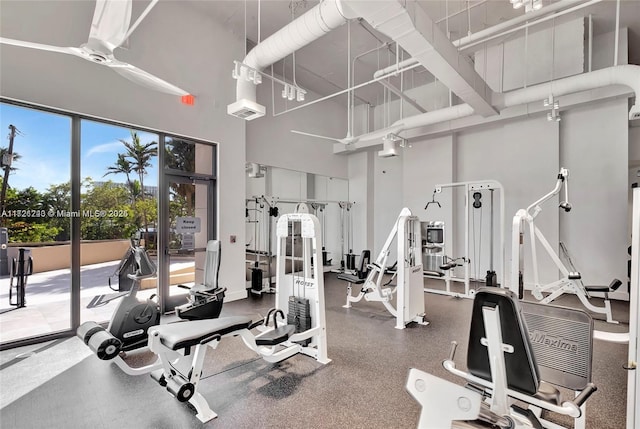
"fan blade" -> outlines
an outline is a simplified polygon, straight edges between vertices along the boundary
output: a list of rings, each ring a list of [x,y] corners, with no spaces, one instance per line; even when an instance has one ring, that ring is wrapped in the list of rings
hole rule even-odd
[[[106,65],[124,77],[136,83],[154,90],[170,94],[182,96],[189,95],[189,93],[151,74],[132,65],[118,61]]]
[[[96,5],[91,26],[89,37],[103,42],[111,51],[122,44],[126,39],[127,32],[131,22],[132,4],[132,0],[96,0]]]
[[[62,53],[68,54],[77,55],[71,48],[65,47],[61,47],[30,42],[0,37],[0,44],[6,44],[15,46],[24,47],[41,50]]]
[[[339,139],[320,135],[304,132],[295,130],[291,130],[292,133],[318,138],[326,140],[334,141],[340,143],[345,143],[344,139]]]

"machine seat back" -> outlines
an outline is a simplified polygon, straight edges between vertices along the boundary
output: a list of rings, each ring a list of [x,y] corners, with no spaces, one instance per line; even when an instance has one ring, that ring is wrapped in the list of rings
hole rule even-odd
[[[368,267],[371,258],[371,254],[370,250],[363,250],[360,256],[359,263],[357,269],[357,275],[359,279],[366,279],[368,272]]]
[[[221,255],[221,246],[219,240],[209,240],[206,247],[205,263],[204,268],[204,278],[202,284],[197,284],[191,288],[191,293],[196,294],[199,292],[212,292],[218,288],[218,280]]]
[[[498,288],[482,288],[477,293],[474,300],[467,358],[467,366],[470,373],[480,378],[491,381],[491,369],[489,359],[488,348],[480,342],[486,335],[482,307],[499,308],[503,344],[507,344],[513,346],[513,353],[505,352],[504,354],[507,384],[510,389],[529,395],[537,394],[540,382],[539,370],[535,360],[526,325],[517,296],[509,290]]]

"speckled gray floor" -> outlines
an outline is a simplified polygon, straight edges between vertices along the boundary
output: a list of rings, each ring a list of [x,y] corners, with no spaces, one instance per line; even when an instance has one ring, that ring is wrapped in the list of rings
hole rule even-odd
[[[124,374],[115,366],[91,356],[73,355],[78,363],[53,369],[61,351],[75,351],[80,340],[72,338],[44,346],[31,346],[36,355],[23,359],[14,358],[21,350],[10,350],[0,353],[0,393],[4,398],[9,390],[17,389],[21,373],[26,381],[34,371],[50,371],[50,377],[33,388],[24,388],[26,392],[0,410],[0,425],[4,428],[200,428],[415,428],[420,408],[404,390],[408,368],[415,367],[455,382],[462,382],[442,369],[440,362],[448,356],[451,339],[460,343],[456,357],[459,368],[464,366],[472,301],[430,294],[425,295],[428,326],[412,326],[402,331],[394,329],[394,320],[379,303],[359,302],[350,310],[342,309],[345,296],[345,283],[335,279],[335,274],[327,274],[325,282],[329,358],[333,361],[328,365],[322,365],[305,356],[295,356],[279,364],[267,364],[246,348],[238,338],[224,338],[216,350],[208,352],[200,390],[219,417],[204,425],[197,420],[189,405],[179,403],[148,376],[131,377]],[[599,389],[587,403],[587,428],[624,429],[626,398],[626,373],[621,367],[626,361],[627,346],[596,342],[594,346],[593,379]],[[273,301],[272,295],[256,299],[224,304],[223,315],[267,313]],[[614,316],[620,321],[628,321],[628,304],[614,302]],[[596,328],[625,331],[629,325],[614,327],[603,322],[596,322]],[[565,305],[576,304],[574,297],[567,297],[558,302]],[[558,420],[570,425],[570,420]]]

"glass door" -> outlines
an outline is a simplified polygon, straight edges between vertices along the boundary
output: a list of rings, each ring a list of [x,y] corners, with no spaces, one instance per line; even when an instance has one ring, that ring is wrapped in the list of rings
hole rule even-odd
[[[160,185],[163,195],[160,199],[159,214],[158,257],[160,304],[163,312],[172,312],[176,306],[186,302],[188,290],[179,286],[190,286],[202,282],[204,277],[205,248],[208,240],[215,238],[215,181],[216,145],[173,137],[165,135],[160,153],[160,161],[164,168],[164,172],[160,177]]]
[[[163,263],[165,274],[161,283],[160,294],[164,312],[173,311],[175,307],[186,302],[188,290],[179,286],[191,286],[203,282],[204,274],[205,253],[207,241],[213,237],[213,180],[206,177],[188,177],[167,175],[168,204],[165,212],[168,222],[168,227],[165,232],[167,240],[164,244],[165,262]]]

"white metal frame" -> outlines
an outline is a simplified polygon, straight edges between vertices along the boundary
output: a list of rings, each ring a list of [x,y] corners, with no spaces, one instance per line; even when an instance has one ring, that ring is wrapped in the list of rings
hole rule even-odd
[[[570,209],[568,202],[568,183],[569,171],[565,168],[561,168],[554,189],[533,203],[525,209],[518,210],[513,219],[512,228],[512,241],[511,270],[509,287],[514,293],[519,294],[520,284],[524,267],[524,250],[523,252],[525,230],[529,229],[529,233],[532,261],[533,284],[532,295],[543,304],[551,303],[561,295],[567,293],[575,294],[588,311],[605,315],[607,322],[617,324],[612,315],[610,301],[605,297],[603,308],[593,305],[589,300],[590,296],[588,292],[578,280],[571,278],[570,271],[561,260],[551,245],[534,222],[536,217],[542,210],[541,205],[564,190],[565,201],[561,204],[567,204]],[[540,284],[539,276],[536,240],[538,240],[557,268],[562,273],[562,278],[558,280],[545,285]],[[549,293],[545,298],[544,293]]]
[[[395,329],[404,329],[408,323],[414,322],[424,325],[429,324],[425,319],[423,284],[423,272],[421,256],[421,230],[419,218],[412,215],[408,208],[403,207],[375,262],[368,265],[369,273],[357,296],[352,296],[352,287],[350,283],[347,289],[347,299],[344,308],[351,308],[353,303],[361,300],[382,302],[385,307],[396,319]],[[382,283],[391,246],[397,238],[397,285],[393,287],[383,287]],[[391,301],[397,292],[397,299],[395,309]]]
[[[309,299],[312,327],[306,331],[293,334],[284,342],[274,346],[257,346],[256,340],[272,331],[275,327],[268,327],[256,336],[247,329],[240,329],[221,336],[212,331],[212,337],[205,343],[196,345],[193,354],[185,355],[180,351],[174,351],[162,344],[161,336],[162,326],[157,326],[149,330],[149,348],[160,357],[152,369],[156,369],[159,361],[166,379],[174,377],[176,370],[194,386],[194,393],[188,402],[194,406],[197,412],[196,417],[204,423],[218,416],[212,411],[204,397],[197,391],[207,346],[215,349],[222,337],[239,336],[247,347],[259,354],[265,361],[273,363],[279,362],[299,353],[312,357],[324,365],[331,361],[327,355],[326,323],[324,297],[324,277],[321,263],[322,259],[322,241],[320,224],[316,216],[306,213],[283,214],[278,220],[276,228],[277,241],[276,308],[282,310],[286,319],[289,297],[295,294],[296,289],[303,290],[302,297]],[[291,273],[286,274],[286,238],[295,233],[296,228],[289,229],[289,225],[299,223],[303,242],[302,273],[297,273],[293,268]],[[312,340],[305,346],[298,343],[308,339]],[[291,255],[291,259],[296,259],[296,255]],[[187,326],[190,322],[180,322]],[[151,371],[145,367],[144,373]],[[315,264],[311,264],[312,258]]]
[[[640,356],[640,343],[637,336],[640,332],[640,320],[639,316],[640,306],[640,194],[640,188],[636,187],[633,191],[632,235],[631,274],[630,297],[629,347],[628,350],[628,362],[627,367],[629,368],[627,388],[627,428],[637,428],[640,424],[640,370],[636,367]]]
[[[509,416],[517,428],[533,428],[532,424],[523,416],[512,411],[510,398],[524,402],[535,407],[570,416],[576,419],[582,416],[582,409],[573,402],[565,401],[559,406],[508,388],[504,353],[514,353],[513,345],[503,343],[500,321],[499,306],[492,308],[486,307],[482,309],[486,336],[481,341],[488,349],[492,382],[457,369],[453,357],[453,349],[450,358],[443,362],[443,366],[447,371],[492,392],[484,400],[488,405],[493,418],[500,419],[504,416]],[[487,412],[482,410],[483,396],[478,392],[442,379],[417,369],[411,368],[406,385],[407,390],[422,407],[418,428],[423,429],[433,429],[450,428],[455,420],[476,420]],[[550,428],[560,427],[542,420],[543,426]]]
[[[475,290],[471,289],[470,284],[471,275],[470,270],[470,263],[469,259],[471,238],[469,229],[470,217],[469,196],[472,191],[491,190],[499,190],[500,194],[499,222],[500,240],[499,246],[500,252],[501,270],[499,278],[503,285],[506,279],[505,272],[505,241],[504,237],[505,223],[505,195],[504,188],[501,183],[495,180],[482,180],[478,181],[459,182],[446,184],[439,184],[435,185],[435,193],[441,193],[443,188],[451,188],[460,187],[464,188],[465,194],[465,221],[464,278],[453,277],[448,269],[443,277],[427,275],[425,277],[445,280],[445,290],[424,288],[424,292],[432,293],[471,299],[475,296]],[[465,293],[455,292],[451,290],[451,281],[460,282],[464,283]]]

